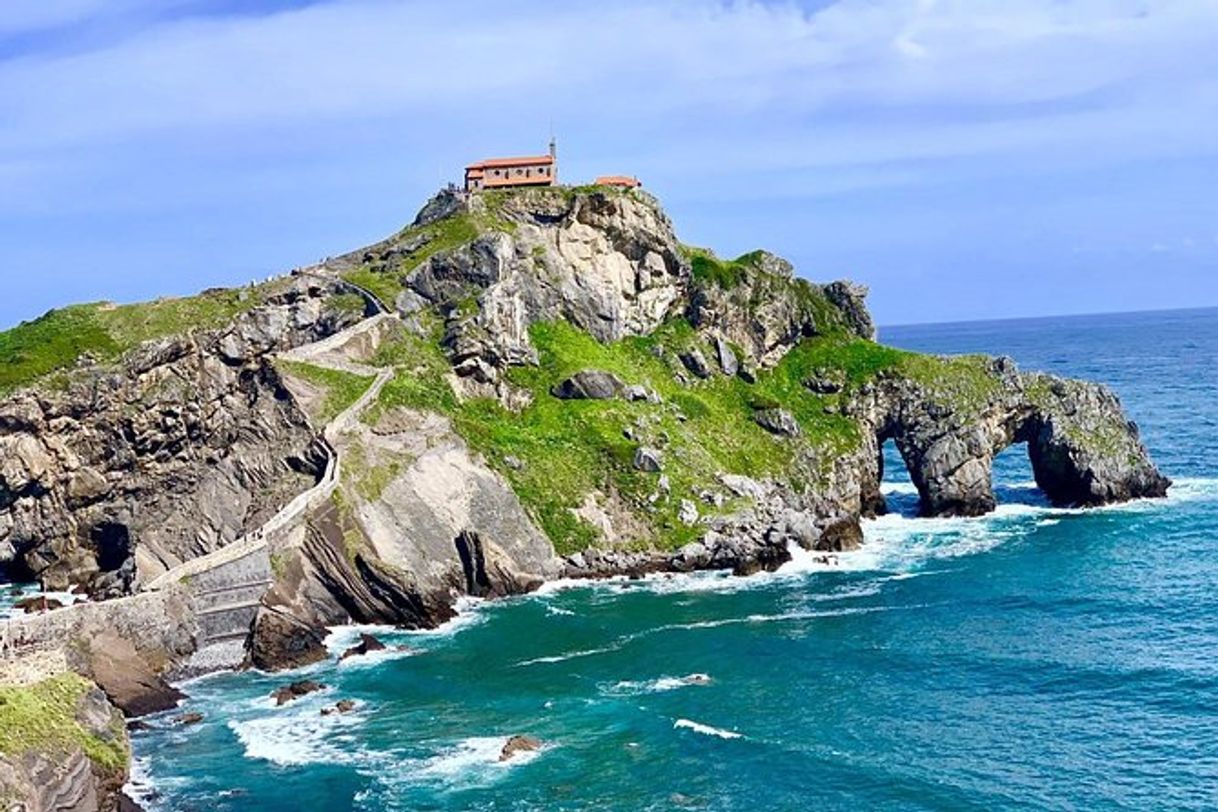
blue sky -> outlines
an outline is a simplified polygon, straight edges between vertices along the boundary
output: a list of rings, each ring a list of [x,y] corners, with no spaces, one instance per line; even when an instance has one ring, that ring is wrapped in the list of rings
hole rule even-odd
[[[811,280],[850,277],[872,286],[872,307],[882,324],[1218,304],[1218,3],[1213,0],[855,0],[795,3],[635,0],[516,3],[349,0],[3,0],[0,24],[0,270],[5,282],[0,325],[9,325],[69,301],[143,299],[256,279],[376,240],[407,222],[427,196],[474,158],[543,150],[552,125],[558,136],[563,177],[574,182],[602,173],[636,174],[664,201],[683,239],[732,256],[762,246],[788,257]]]

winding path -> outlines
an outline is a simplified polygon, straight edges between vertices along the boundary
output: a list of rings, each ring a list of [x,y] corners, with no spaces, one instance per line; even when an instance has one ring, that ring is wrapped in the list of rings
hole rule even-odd
[[[332,495],[341,480],[341,459],[335,444],[339,435],[351,427],[361,414],[379,395],[383,388],[393,376],[393,371],[324,357],[356,337],[377,328],[386,321],[396,321],[396,316],[382,313],[323,340],[282,353],[279,357],[285,360],[307,362],[333,370],[374,377],[373,381],[357,400],[327,423],[322,429],[320,441],[328,460],[322,476],[314,486],[299,494],[260,527],[233,542],[210,553],[179,564],[158,576],[142,587],[143,591],[151,591],[201,574],[239,560],[267,547],[268,543],[281,531],[292,526],[306,512],[317,507]]]

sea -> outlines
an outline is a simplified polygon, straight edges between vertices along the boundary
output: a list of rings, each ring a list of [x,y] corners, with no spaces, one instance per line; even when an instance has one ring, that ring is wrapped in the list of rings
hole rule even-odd
[[[556,583],[524,598],[462,604],[458,618],[436,632],[372,631],[397,649],[286,673],[225,673],[187,682],[188,701],[135,733],[132,790],[149,810],[216,812],[342,810],[1218,810],[1218,309],[896,327],[881,332],[886,343],[923,352],[1009,354],[1021,367],[1101,381],[1117,390],[1158,464],[1175,481],[1167,498],[1087,511],[1048,506],[1035,486],[1023,447],[1003,452],[993,472],[1000,507],[990,516],[965,519],[917,519],[915,490],[891,447],[884,486],[892,512],[865,525],[866,546],[828,565],[802,553],[776,573],[744,578],[717,573],[588,584]],[[325,689],[278,708],[268,695],[286,682],[307,678],[325,683]],[[500,763],[500,748],[513,733],[536,736],[542,748]],[[340,653],[362,629],[333,629],[329,646]],[[205,715],[198,725],[175,724],[173,717],[191,710]],[[350,713],[320,713],[343,698],[357,703]]]

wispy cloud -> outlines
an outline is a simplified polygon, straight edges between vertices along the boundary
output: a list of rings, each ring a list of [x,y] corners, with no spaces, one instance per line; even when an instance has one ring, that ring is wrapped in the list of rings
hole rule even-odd
[[[0,20],[0,215],[165,207],[246,195],[280,206],[292,195],[346,195],[376,189],[386,163],[396,166],[394,183],[430,186],[473,154],[540,147],[553,120],[574,173],[608,167],[633,171],[691,198],[737,197],[778,201],[938,183],[988,183],[996,175],[1060,174],[1134,161],[1213,156],[1218,147],[1218,4],[1205,0],[851,0],[810,4],[702,0],[537,3],[359,0],[249,4],[218,0],[8,0]],[[85,29],[101,20],[110,34],[69,50],[26,46],[3,57],[4,35]]]

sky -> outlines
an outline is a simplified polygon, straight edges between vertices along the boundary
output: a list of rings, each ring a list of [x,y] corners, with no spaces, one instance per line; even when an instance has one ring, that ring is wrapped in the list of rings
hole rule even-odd
[[[575,183],[602,174],[636,174],[664,203],[682,239],[730,257],[762,247],[793,260],[800,274],[817,282],[848,278],[867,284],[877,321],[889,324],[1218,305],[1218,0],[851,0],[804,2],[636,0],[509,3],[502,0],[1,0],[0,33],[0,328],[69,302],[147,299],[258,279],[372,242],[402,227],[436,188],[460,178],[462,165],[487,156],[543,152],[551,132],[557,135],[562,178]]]

